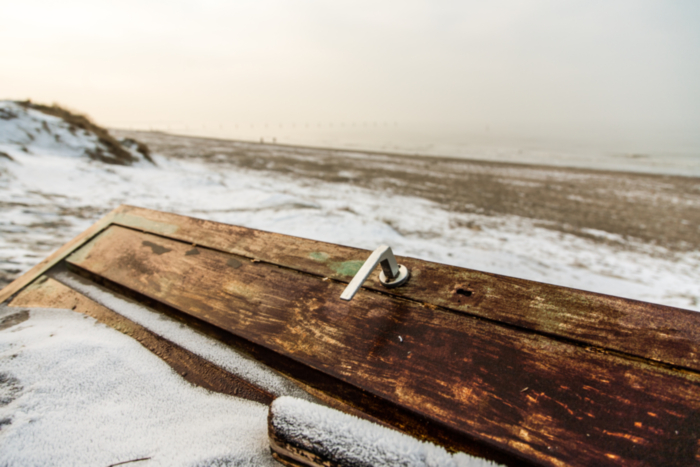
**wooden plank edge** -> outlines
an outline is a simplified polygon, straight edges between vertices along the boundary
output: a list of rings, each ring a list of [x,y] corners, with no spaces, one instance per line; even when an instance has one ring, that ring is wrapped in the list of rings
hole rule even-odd
[[[312,434],[306,433],[296,427],[286,430],[279,427],[275,422],[275,416],[272,405],[268,412],[267,420],[268,440],[272,457],[284,465],[298,467],[352,467],[360,465],[367,465],[368,460],[357,455],[357,451],[364,448],[374,460],[384,457],[384,461],[377,465],[387,465],[386,461],[400,462],[404,466],[411,457],[405,456],[406,440],[399,438],[401,442],[392,445],[391,442],[383,447],[389,447],[389,453],[384,453],[374,445],[373,440],[385,437],[392,439],[391,433],[368,426],[362,427],[366,430],[371,432],[371,436],[360,436],[357,431],[347,433],[348,437],[343,440],[339,440],[336,446],[324,445],[316,441],[316,433]],[[412,449],[420,449],[421,441],[416,441]],[[316,425],[316,428],[328,429],[328,427]],[[430,464],[437,465],[435,457]],[[430,447],[422,453],[428,454]],[[418,458],[423,458],[414,451]],[[448,461],[444,456],[441,461]],[[451,464],[462,464],[460,461]],[[398,438],[392,438],[395,443]],[[470,466],[473,462],[467,461]]]
[[[110,212],[61,247],[45,259],[33,267],[28,271],[0,290],[0,303],[3,303],[42,275],[48,270],[110,225],[117,214],[129,208],[125,205],[121,205]]]
[[[287,377],[309,394],[318,400],[320,404],[324,405],[342,412],[368,421],[378,425],[408,434],[391,425],[356,408],[344,402],[301,381],[288,376]]]
[[[268,436],[271,454],[273,458],[283,465],[289,467],[343,467],[339,464],[320,457],[309,451],[300,447],[287,442],[280,438],[272,427],[272,425],[268,420]]]

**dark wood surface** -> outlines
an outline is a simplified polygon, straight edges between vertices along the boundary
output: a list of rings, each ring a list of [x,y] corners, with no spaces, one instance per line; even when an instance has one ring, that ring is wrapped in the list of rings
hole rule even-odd
[[[411,270],[412,277],[406,286],[394,289],[383,288],[374,274],[366,283],[365,287],[387,294],[505,323],[558,338],[700,371],[700,316],[696,312],[599,294],[403,257],[398,260]],[[368,255],[369,251],[202,220],[123,205],[114,215],[113,223],[198,245],[348,283]]]
[[[43,276],[20,292],[12,301],[9,306],[14,307],[30,307],[71,309],[84,314],[133,338],[168,364],[173,370],[190,383],[220,393],[231,395],[266,404],[271,404],[273,395],[228,372],[172,342],[157,335],[138,324],[93,301],[76,291],[47,276]]]
[[[700,318],[696,312],[545,284],[408,258],[398,257],[412,272],[412,278],[406,286],[390,290],[383,288],[374,277],[366,282],[366,288],[484,318],[498,321],[567,340],[700,371]],[[267,262],[348,283],[354,273],[369,255],[369,251],[223,224],[124,205],[119,207],[0,291],[0,303],[5,301],[112,223]]]
[[[415,261],[414,295],[410,300],[362,289],[351,303],[338,299],[345,283],[323,279],[331,265],[350,249],[254,231],[235,233],[238,228],[152,214],[157,219],[139,220],[138,230],[158,230],[159,236],[112,225],[65,260],[77,270],[106,280],[227,331],[300,365],[333,377],[399,409],[425,417],[428,422],[454,431],[491,449],[544,465],[692,465],[700,463],[700,377],[697,373],[667,367],[559,339],[521,327],[491,321],[440,307],[448,299],[434,269],[461,287],[472,287],[474,309],[485,303],[499,303],[519,297],[525,304],[544,302],[550,309],[570,302],[553,300],[559,288],[488,275],[486,283],[465,280],[483,274],[463,270],[448,277],[449,268]],[[178,241],[162,237],[188,237],[187,228],[221,250],[246,249],[247,258],[191,245],[200,241]],[[618,303],[612,298],[585,294],[572,301],[595,315],[597,301]],[[634,314],[634,302],[623,301],[628,306],[618,309],[617,320],[644,330],[641,318],[619,317],[625,313]],[[425,304],[416,299],[420,292],[444,297]],[[296,256],[302,272],[288,269]],[[663,344],[666,334],[648,331],[649,340],[657,333]],[[122,215],[114,222],[136,224]],[[605,330],[611,336],[622,336],[613,328]],[[355,250],[355,257],[363,258],[367,252]],[[671,314],[683,311],[659,307]],[[564,307],[559,314],[574,316]],[[531,315],[534,324],[545,319]],[[316,271],[306,271],[308,265],[316,265]]]

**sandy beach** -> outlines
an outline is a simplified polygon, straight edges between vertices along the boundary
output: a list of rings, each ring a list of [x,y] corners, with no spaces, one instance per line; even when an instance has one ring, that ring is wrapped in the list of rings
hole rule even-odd
[[[675,253],[700,250],[700,178],[580,169],[469,160],[453,158],[377,153],[253,143],[170,135],[165,133],[114,131],[117,136],[143,140],[155,152],[168,157],[201,161],[216,165],[237,167],[287,176],[309,183],[316,181],[354,186],[376,190],[378,197],[394,194],[423,198],[437,203],[444,209],[451,212],[483,214],[489,216],[513,215],[530,219],[545,228],[624,248],[634,248],[640,244],[659,245]],[[479,229],[479,224],[469,224],[468,228]]]

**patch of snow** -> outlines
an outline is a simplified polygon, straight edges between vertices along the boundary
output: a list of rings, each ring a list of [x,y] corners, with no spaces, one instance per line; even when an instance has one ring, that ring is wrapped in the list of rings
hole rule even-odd
[[[584,233],[603,239],[607,240],[612,242],[625,243],[626,241],[624,237],[618,234],[614,234],[604,231],[596,229],[586,228],[580,229]]]
[[[486,467],[499,465],[492,462],[470,456],[463,453],[451,454],[442,448],[427,442],[423,442],[396,431],[324,406],[286,396],[276,399],[271,406],[271,423],[283,438],[298,440],[302,446],[307,446],[312,452],[341,465],[366,466],[441,467]]]
[[[31,309],[28,320],[0,331],[0,392],[3,398],[0,406],[0,465],[42,466],[47,465],[104,466],[141,459],[137,466],[182,466],[211,465],[278,466],[270,455],[267,434],[267,407],[261,404],[204,390],[185,381],[160,359],[132,339],[99,323],[90,317],[68,310]]]
[[[87,153],[99,150],[108,150],[93,132],[73,126],[61,118],[47,114],[35,109],[25,107],[13,101],[0,101],[0,150],[15,160],[21,155],[74,157],[83,158],[89,157]],[[121,146],[132,155],[136,161],[144,162],[144,158],[134,145],[126,144]]]
[[[14,102],[0,100],[0,150],[13,156],[19,152],[41,155],[47,154],[74,157],[82,157],[87,149],[93,149],[98,142],[96,137],[81,129],[71,131],[68,124],[60,118],[42,113],[33,109],[28,109]]]

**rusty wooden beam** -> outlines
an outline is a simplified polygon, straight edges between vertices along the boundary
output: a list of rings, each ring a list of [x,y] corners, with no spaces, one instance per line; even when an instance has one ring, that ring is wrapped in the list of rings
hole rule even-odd
[[[616,465],[620,463],[668,464],[669,459],[686,464],[699,463],[698,442],[700,435],[700,374],[655,365],[648,361],[609,354],[571,342],[554,339],[524,328],[482,319],[450,309],[362,289],[351,303],[338,299],[345,284],[311,274],[239,256],[113,225],[67,258],[66,262],[84,273],[130,291],[226,331],[284,361],[294,362],[286,370],[316,388],[326,384],[307,375],[326,375],[357,391],[347,390],[338,397],[354,398],[350,403],[394,425],[399,420],[426,420],[420,427],[398,426],[415,435],[465,450],[478,448],[544,465]],[[420,290],[429,290],[420,273],[416,279]],[[397,411],[401,414],[381,413],[381,405]],[[181,231],[172,228],[169,236]]]

